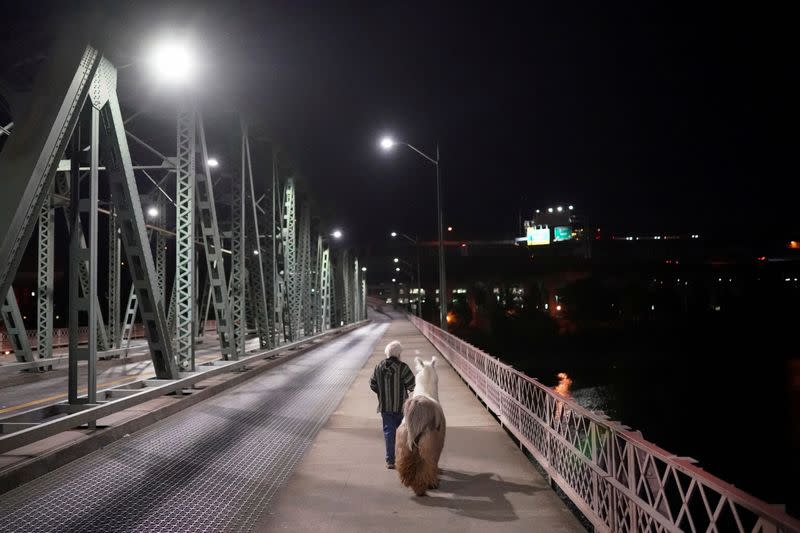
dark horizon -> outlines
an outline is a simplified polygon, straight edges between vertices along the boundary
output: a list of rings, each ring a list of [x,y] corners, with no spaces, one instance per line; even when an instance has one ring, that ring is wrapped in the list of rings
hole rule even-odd
[[[376,148],[379,135],[389,132],[432,154],[440,142],[446,225],[457,227],[459,238],[500,237],[514,231],[521,212],[561,202],[573,204],[595,224],[618,232],[728,234],[784,240],[800,234],[793,208],[800,186],[794,176],[789,125],[797,107],[788,96],[796,91],[796,74],[789,71],[789,16],[734,7],[619,4],[599,7],[493,5],[492,10],[423,3],[394,5],[365,2],[195,5],[187,11],[159,4],[83,2],[104,11],[116,43],[108,55],[120,65],[138,58],[148,40],[165,31],[186,31],[201,43],[208,63],[201,85],[209,102],[242,109],[254,120],[254,131],[286,146],[314,198],[325,198],[323,216],[328,227],[341,226],[349,246],[379,245],[391,228],[435,239],[435,176],[433,166],[407,149],[384,155]],[[1,37],[0,78],[34,74],[37,58],[48,52],[47,23],[69,13],[64,6],[54,2],[49,13],[38,5],[5,7],[8,19],[19,30]],[[163,98],[135,67],[119,74],[123,103],[150,104]]]

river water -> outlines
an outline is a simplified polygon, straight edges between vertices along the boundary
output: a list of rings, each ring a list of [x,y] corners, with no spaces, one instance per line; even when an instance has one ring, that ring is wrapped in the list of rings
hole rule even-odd
[[[644,437],[671,453],[696,459],[701,467],[724,480],[770,503],[787,505],[792,515],[800,512],[798,493],[798,429],[800,425],[800,360],[789,353],[755,346],[745,339],[737,339],[736,330],[724,330],[703,338],[688,336],[669,339],[656,335],[649,341],[640,337],[630,343],[630,349],[615,350],[607,345],[593,349],[585,341],[573,349],[566,346],[521,349],[517,346],[506,346],[506,350],[495,352],[504,360],[549,386],[557,386],[559,372],[569,374],[571,396],[588,409],[604,411],[611,418],[642,432]]]

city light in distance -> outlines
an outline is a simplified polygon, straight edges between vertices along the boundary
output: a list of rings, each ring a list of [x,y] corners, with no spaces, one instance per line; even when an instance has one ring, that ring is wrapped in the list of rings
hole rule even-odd
[[[207,161],[208,166],[212,168],[218,167],[219,165],[219,161],[215,158],[209,158]]]
[[[341,230],[337,229],[331,233],[332,238],[338,239],[342,238],[343,235]]]
[[[362,267],[362,272],[366,272],[367,271],[367,267]]]
[[[394,238],[395,236],[396,238],[397,234],[396,232],[392,232],[391,231],[390,236]]]
[[[399,262],[399,258],[394,258],[393,261],[394,263],[398,263]]]
[[[159,211],[156,207],[152,206],[150,207],[149,207],[147,211],[147,215],[152,218],[158,216],[159,212]]]

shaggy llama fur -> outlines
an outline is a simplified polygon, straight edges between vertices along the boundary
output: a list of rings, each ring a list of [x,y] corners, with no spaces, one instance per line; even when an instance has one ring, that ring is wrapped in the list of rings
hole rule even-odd
[[[427,363],[416,357],[417,373],[415,377],[415,386],[414,395],[405,402],[403,410],[404,418],[397,431],[396,442],[396,467],[402,483],[412,489],[417,496],[424,496],[428,488],[438,488],[438,463],[444,444],[446,428],[446,421],[442,408],[438,401],[438,377],[435,370],[436,358]]]

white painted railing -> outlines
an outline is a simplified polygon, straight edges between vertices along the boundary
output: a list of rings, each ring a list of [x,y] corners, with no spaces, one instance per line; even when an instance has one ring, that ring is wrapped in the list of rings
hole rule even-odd
[[[675,456],[642,438],[641,434],[585,408],[466,342],[419,318],[408,317],[444,356],[452,366],[528,451],[598,531],[641,532],[715,532],[764,533],[800,531],[800,523],[777,507],[766,503],[713,476],[696,465],[694,460]]]

